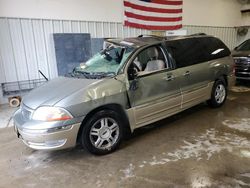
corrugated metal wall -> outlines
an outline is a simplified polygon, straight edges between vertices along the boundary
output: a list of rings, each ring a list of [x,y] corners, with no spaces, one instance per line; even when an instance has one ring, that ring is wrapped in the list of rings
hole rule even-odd
[[[12,81],[36,79],[41,77],[38,73],[38,69],[42,70],[49,78],[53,78],[57,76],[57,71],[54,48],[54,44],[52,34],[55,33],[90,33],[92,37],[128,37],[137,36],[141,34],[150,34],[150,31],[125,27],[121,23],[99,22],[75,21],[30,19],[0,18],[0,65],[1,70],[0,83]],[[236,32],[234,28],[218,27],[190,26],[184,26],[184,29],[187,29],[188,34],[202,32],[216,36],[220,38],[231,48],[235,46],[237,42]]]
[[[250,27],[248,27],[248,32],[245,36],[241,36],[237,35],[237,45],[241,44],[243,42],[248,39],[250,39]]]
[[[100,22],[75,21],[30,19],[0,18],[0,64],[1,68],[0,83],[6,82],[37,79],[41,77],[38,73],[38,68],[51,79],[57,76],[57,71],[53,38],[53,33],[90,33],[92,37],[126,37],[137,36],[141,34],[149,34],[150,32],[146,30],[137,29],[125,27],[120,23]]]
[[[140,29],[130,28],[123,26],[122,23],[100,22],[76,21],[58,20],[36,19],[10,18],[0,18],[0,83],[7,82],[27,80],[38,79],[42,77],[38,73],[38,68],[47,76],[51,79],[57,76],[57,71],[53,37],[52,33],[90,33],[92,37],[130,37],[137,36],[141,34],[150,34],[150,31]],[[232,49],[237,44],[237,36],[235,28],[217,27],[189,26],[184,26],[184,29],[187,29],[188,34],[203,32],[209,34],[214,35],[220,38]]]

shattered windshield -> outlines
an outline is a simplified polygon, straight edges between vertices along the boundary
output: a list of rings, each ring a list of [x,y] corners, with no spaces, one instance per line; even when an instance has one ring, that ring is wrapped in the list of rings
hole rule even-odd
[[[86,78],[92,78],[96,79],[106,77],[110,77],[116,75],[134,49],[135,48],[124,46],[118,46],[113,44],[111,45],[110,45],[105,49],[95,55],[86,62],[86,63],[82,64],[74,69],[71,75],[74,76],[78,76],[76,77],[82,76]]]

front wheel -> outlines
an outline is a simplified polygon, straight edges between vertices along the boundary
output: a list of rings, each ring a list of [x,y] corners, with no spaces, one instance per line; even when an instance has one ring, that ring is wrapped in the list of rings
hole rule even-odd
[[[83,128],[81,140],[82,146],[86,149],[91,153],[98,155],[104,155],[110,153],[116,149],[117,149],[120,144],[121,141],[123,136],[123,132],[122,119],[119,114],[113,111],[109,110],[102,110],[93,115],[87,122],[84,126]]]
[[[217,108],[223,105],[226,100],[227,96],[227,88],[225,82],[221,80],[216,80],[213,86],[213,87],[210,100],[207,101],[209,105],[210,106],[214,108]]]

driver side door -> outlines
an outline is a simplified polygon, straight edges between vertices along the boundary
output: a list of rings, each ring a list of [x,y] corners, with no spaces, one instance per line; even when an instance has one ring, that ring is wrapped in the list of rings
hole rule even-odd
[[[141,63],[142,70],[139,71],[137,77],[129,81],[130,89],[128,90],[128,94],[130,102],[135,118],[135,128],[140,127],[167,117],[176,113],[180,111],[181,107],[180,76],[177,70],[173,69],[167,56],[163,48],[160,45],[156,46],[149,47],[140,51],[134,59],[135,59]],[[154,61],[162,61],[165,63],[165,67],[159,70],[145,71],[148,63],[150,59],[147,55],[150,48],[156,48],[158,51],[158,60]],[[131,67],[133,63],[132,61]]]

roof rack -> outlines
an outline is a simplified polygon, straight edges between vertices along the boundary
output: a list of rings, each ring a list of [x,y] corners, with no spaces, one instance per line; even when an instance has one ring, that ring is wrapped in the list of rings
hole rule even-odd
[[[168,36],[164,36],[150,35],[139,35],[138,38],[147,37],[152,37],[157,39],[168,40],[171,38],[172,38],[174,37]],[[199,36],[205,36],[208,34],[204,33],[194,33],[196,34],[186,35],[186,37]],[[175,36],[174,38],[177,37],[177,38],[181,36]]]
[[[203,36],[208,34],[205,33],[197,33],[189,35],[190,36]]]
[[[151,37],[161,39],[165,39],[167,37],[163,36],[151,35],[139,35],[138,38],[147,37]]]

